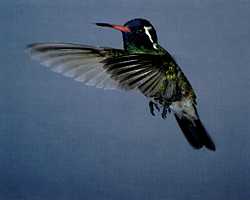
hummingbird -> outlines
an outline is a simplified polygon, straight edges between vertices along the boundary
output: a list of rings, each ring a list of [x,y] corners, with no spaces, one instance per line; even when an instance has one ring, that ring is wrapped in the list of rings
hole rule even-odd
[[[94,86],[98,88],[110,89],[135,90],[140,92],[149,99],[149,111],[154,117],[156,110],[161,113],[162,118],[165,119],[169,113],[173,113],[178,124],[189,144],[195,149],[200,149],[204,147],[215,152],[216,147],[201,121],[197,111],[196,95],[191,85],[178,64],[168,51],[161,47],[158,41],[156,31],[152,24],[146,19],[137,18],[129,21],[123,25],[119,25],[106,23],[96,23],[97,26],[104,27],[108,27],[120,31],[123,38],[123,49],[112,48],[108,47],[100,47],[80,44],[68,43],[34,43],[27,46],[27,51],[31,57],[50,69],[67,77],[70,77],[87,85]]]

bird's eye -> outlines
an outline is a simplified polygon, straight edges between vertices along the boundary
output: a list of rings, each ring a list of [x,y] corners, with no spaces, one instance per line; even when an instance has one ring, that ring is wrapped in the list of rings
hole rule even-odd
[[[138,29],[137,32],[138,33],[142,33],[144,31],[142,29]]]

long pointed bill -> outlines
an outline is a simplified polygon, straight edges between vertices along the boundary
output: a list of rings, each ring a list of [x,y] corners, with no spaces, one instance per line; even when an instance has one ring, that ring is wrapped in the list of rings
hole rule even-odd
[[[105,23],[96,23],[97,26],[105,27],[109,27],[122,32],[131,32],[131,31],[128,27],[120,25],[117,25]]]

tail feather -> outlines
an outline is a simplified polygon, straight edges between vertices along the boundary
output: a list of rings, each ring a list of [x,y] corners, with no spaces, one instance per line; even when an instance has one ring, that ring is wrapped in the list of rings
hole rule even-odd
[[[188,141],[195,149],[199,149],[203,147],[204,146],[208,149],[213,151],[217,150],[214,143],[203,125],[200,119],[195,105],[192,100],[184,99],[185,100],[173,104],[172,108],[175,114],[175,117],[184,135]]]
[[[199,118],[194,120],[190,120],[190,119],[184,116],[181,116],[181,117],[175,114],[175,117],[184,135],[188,141],[195,149],[199,149],[203,147],[204,146],[210,150],[215,151],[216,149],[215,145],[211,138],[208,134],[202,123]]]

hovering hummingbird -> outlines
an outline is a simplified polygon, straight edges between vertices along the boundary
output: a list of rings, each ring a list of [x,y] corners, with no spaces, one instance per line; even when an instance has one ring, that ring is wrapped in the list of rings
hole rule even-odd
[[[32,58],[39,61],[53,71],[75,79],[77,81],[83,82],[87,85],[95,86],[99,88],[112,89],[135,90],[139,91],[149,98],[149,109],[152,115],[155,115],[155,109],[161,112],[161,116],[165,119],[168,113],[173,112],[176,119],[184,135],[193,148],[198,149],[203,147],[215,151],[215,145],[200,120],[196,107],[196,95],[191,85],[177,63],[167,51],[159,45],[155,29],[149,21],[137,18],[126,22],[123,26],[119,25],[104,23],[96,23],[97,26],[108,27],[122,32],[124,49],[119,49],[103,47],[98,47],[79,44],[63,43],[37,43],[29,45],[27,49]]]

